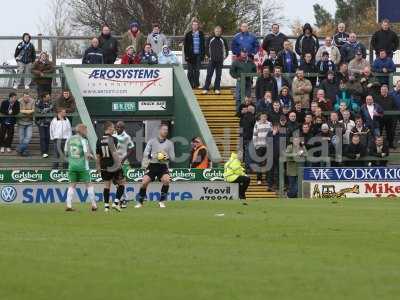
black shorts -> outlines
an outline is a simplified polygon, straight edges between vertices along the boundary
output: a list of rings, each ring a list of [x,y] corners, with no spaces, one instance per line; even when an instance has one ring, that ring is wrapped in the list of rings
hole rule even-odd
[[[151,163],[146,170],[145,175],[149,176],[153,182],[154,181],[157,179],[160,181],[161,181],[161,179],[164,175],[169,174],[169,170],[166,164]]]
[[[101,174],[101,178],[105,181],[113,181],[114,184],[124,179],[124,174],[122,169],[120,169],[114,172],[102,171]]]

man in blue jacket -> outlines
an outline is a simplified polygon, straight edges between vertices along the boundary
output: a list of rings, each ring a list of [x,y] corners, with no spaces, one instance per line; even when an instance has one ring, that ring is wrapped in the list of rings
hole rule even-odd
[[[234,55],[239,56],[242,49],[245,49],[249,55],[255,55],[258,51],[260,46],[256,36],[248,31],[248,24],[243,22],[240,26],[240,32],[235,35],[232,40],[231,45],[231,50]]]
[[[383,76],[378,76],[378,80],[379,80],[381,84],[389,84],[389,74],[394,72],[396,71],[396,67],[394,63],[392,58],[388,56],[386,51],[382,48],[379,52],[379,57],[376,58],[373,63],[372,68],[373,72],[379,73]],[[382,75],[387,75],[385,76]]]
[[[91,42],[91,47],[87,48],[82,59],[82,64],[104,64],[104,51],[99,46],[99,41],[97,38],[93,38]]]
[[[394,105],[397,110],[400,110],[400,80],[398,80],[393,90],[389,93],[394,99]]]

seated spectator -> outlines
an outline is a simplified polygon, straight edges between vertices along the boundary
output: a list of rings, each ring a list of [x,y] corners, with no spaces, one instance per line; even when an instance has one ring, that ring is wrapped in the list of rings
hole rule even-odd
[[[374,141],[369,147],[369,154],[372,156],[380,158],[380,159],[385,158],[389,156],[389,149],[388,144],[384,142],[384,138],[381,136],[376,136]],[[383,167],[387,165],[387,160],[379,160],[375,161],[372,161],[371,164],[373,166],[378,166]]]
[[[328,71],[335,72],[336,72],[336,67],[335,63],[331,60],[329,58],[329,53],[326,51],[322,53],[322,56],[320,61],[318,61],[316,66],[319,76],[320,80],[322,80],[326,78]]]
[[[350,34],[346,33],[346,25],[343,23],[339,23],[337,26],[336,32],[334,36],[334,45],[340,50],[343,45],[346,44]]]
[[[320,139],[320,146],[322,146],[322,151],[318,153],[316,153],[316,156],[321,156],[323,160],[325,157],[334,155],[335,151],[335,147],[334,145],[336,137],[336,133],[335,132],[331,132],[329,127],[328,124],[324,123],[325,124],[321,124],[321,129],[319,133],[317,135]]]
[[[311,131],[313,130],[312,126],[313,128],[313,117],[312,113],[308,112],[305,115],[304,120],[304,124],[308,124],[310,125],[310,129]]]
[[[332,104],[336,101],[336,97],[339,92],[339,83],[335,77],[335,73],[331,71],[327,71],[327,78],[323,79],[319,87],[319,89],[323,90],[325,94],[325,99],[329,102],[327,103],[331,103],[331,106],[330,111],[332,108]]]
[[[33,65],[32,70],[33,79],[37,87],[37,94],[39,98],[45,93],[51,94],[52,90],[52,76],[55,71],[53,65],[49,60],[47,52],[42,52],[39,56],[38,61],[37,59]]]
[[[325,117],[323,115],[322,110],[321,108],[317,106],[314,113],[314,118],[318,117],[322,119],[324,121],[325,121]]]
[[[356,113],[360,111],[360,106],[352,99],[351,95],[347,89],[346,88],[346,83],[341,82],[343,83],[340,84],[340,89],[335,101],[334,108],[335,111],[339,111],[339,108],[341,103],[345,103],[347,108],[353,113]]]
[[[277,53],[275,49],[270,49],[268,57],[264,60],[263,65],[264,69],[266,66],[270,71],[271,75],[273,73],[275,68],[278,64],[278,60]]]
[[[385,50],[380,50],[379,53],[379,57],[376,58],[373,63],[372,68],[373,72],[380,73],[381,76],[378,76],[378,80],[379,80],[381,84],[389,84],[389,74],[394,72],[396,71],[396,67],[391,57],[388,57]]]
[[[255,35],[249,32],[249,27],[247,23],[242,23],[240,26],[240,32],[235,35],[232,40],[231,45],[231,50],[233,54],[234,55],[239,56],[243,49],[247,53],[251,55],[256,55],[260,46],[258,41]]]
[[[43,158],[47,158],[49,153],[50,133],[50,123],[53,117],[48,115],[53,111],[53,105],[51,101],[50,93],[46,93],[35,103],[35,114],[36,114],[35,118],[36,124],[39,129],[40,141],[40,145],[41,153]]]
[[[119,48],[119,44],[117,39],[113,36],[112,36],[110,28],[107,24],[102,27],[102,31],[101,34],[98,39],[98,47],[103,50],[103,60],[104,64],[114,64],[118,56]]]
[[[339,109],[337,112],[338,114],[339,120],[343,120],[343,114],[345,111],[349,111],[352,117],[352,114],[353,116],[352,112],[350,112],[347,106],[346,102],[340,102]]]
[[[141,54],[140,56],[140,60],[141,64],[146,64],[150,65],[159,63],[158,62],[158,59],[156,54],[153,51],[151,47],[151,44],[147,43],[146,42],[144,49]]]
[[[310,105],[310,94],[312,90],[312,85],[310,81],[304,77],[304,71],[302,70],[298,70],[292,84],[292,88],[293,92],[292,91],[294,101],[296,102],[300,102],[301,104],[301,108],[304,109],[308,109]]]
[[[304,122],[305,118],[305,112],[303,108],[302,110],[302,106],[301,102],[295,102],[294,109],[295,114],[296,112],[296,118],[300,125],[301,124]]]
[[[381,24],[381,29],[375,32],[371,39],[371,46],[375,51],[376,56],[378,56],[380,50],[384,49],[389,57],[393,57],[393,53],[399,48],[399,39],[397,35],[394,31],[390,29],[390,22],[388,19],[384,19]]]
[[[356,126],[354,121],[350,119],[351,115],[350,111],[346,110],[342,112],[342,120],[338,123],[341,123],[344,131],[343,134],[343,149],[347,149],[346,148],[350,143],[350,136],[353,129]]]
[[[329,127],[329,129],[333,134],[338,135],[342,135],[344,132],[344,128],[342,123],[340,123],[339,118],[339,116],[337,112],[331,112],[330,115],[330,117],[327,123],[327,124]]]
[[[339,84],[339,82],[344,81],[345,82],[349,80],[349,75],[348,64],[342,62],[339,67],[339,71],[337,73],[335,77],[336,77],[336,80]]]
[[[361,75],[360,82],[362,86],[363,90],[363,98],[364,100],[366,96],[371,95],[375,97],[375,96],[379,95],[380,91],[381,82],[372,74],[371,69],[370,67],[365,67],[362,74]]]
[[[316,101],[319,107],[324,111],[328,111],[332,110],[332,102],[328,99],[325,97],[325,93],[323,89],[319,89],[316,94]]]
[[[396,121],[398,117],[397,116],[387,115],[384,114],[380,121],[380,134],[383,134],[383,128],[386,132],[386,137],[388,144],[390,148],[395,148],[394,144]],[[381,107],[384,112],[388,111],[392,111],[396,109],[395,104],[394,98],[389,94],[389,90],[387,85],[382,85],[380,95],[376,99],[376,103]]]
[[[310,150],[313,146],[312,137],[313,139],[314,135],[311,129],[311,125],[307,123],[304,123],[301,128],[300,135],[301,138],[303,139],[305,148],[308,150]]]
[[[271,31],[264,39],[262,44],[262,48],[268,53],[271,54],[271,51],[276,51],[276,53],[279,53],[282,49],[283,51],[283,45],[286,40],[287,40],[287,36],[279,31],[280,29],[279,25],[277,24],[273,24],[271,30]]]
[[[270,91],[272,95],[272,99],[274,100],[278,99],[278,93],[277,84],[275,79],[271,74],[269,68],[264,68],[261,76],[257,78],[255,89],[256,98],[257,100],[261,100],[265,94],[266,91]]]
[[[141,32],[139,22],[135,21],[134,21],[129,24],[129,30],[125,33],[123,34],[121,43],[122,49],[127,49],[131,45],[134,49],[135,53],[139,53],[138,54],[142,52],[146,43],[146,39],[145,35]]]
[[[267,147],[268,159],[270,159],[267,165],[268,166],[267,175],[267,191],[276,191],[279,186],[279,160],[281,149],[280,145],[282,140],[286,138],[285,134],[280,129],[279,120],[277,123],[273,123],[272,128],[267,135]]]
[[[279,94],[284,86],[288,87],[289,89],[289,91],[291,86],[289,81],[290,80],[288,80],[282,76],[282,67],[278,66],[276,66],[274,70],[274,71],[273,75],[277,83],[278,92]]]
[[[210,162],[208,155],[208,151],[201,138],[200,137],[196,137],[192,139],[192,150],[190,162],[190,168],[205,169],[209,168]]]
[[[65,110],[67,114],[71,114],[75,112],[76,110],[76,105],[74,97],[71,94],[69,90],[64,90],[61,95],[57,98],[55,108],[54,108],[56,112],[62,110],[60,109],[64,109]]]
[[[357,50],[356,53],[355,57],[350,61],[348,67],[350,76],[355,76],[356,74],[361,75],[365,67],[369,67],[370,65],[368,61],[364,58],[363,59],[363,54],[361,50]]]
[[[249,149],[251,141],[252,141],[254,128],[256,120],[255,117],[255,106],[252,101],[251,97],[246,97],[244,103],[240,105],[240,125],[242,137],[243,149],[244,160],[247,170],[250,170],[251,160]]]
[[[82,59],[82,64],[103,64],[104,62],[104,53],[103,49],[99,47],[99,41],[97,38],[93,38],[91,42],[91,47],[87,48]]]
[[[294,102],[292,97],[289,92],[289,88],[287,86],[283,86],[279,95],[279,101],[282,107],[287,106],[291,111],[294,107]]]
[[[289,138],[293,136],[296,132],[298,135],[300,126],[297,120],[297,116],[295,112],[293,111],[291,112],[290,112],[288,116],[287,129],[287,135]]]
[[[354,135],[359,135],[360,139],[360,143],[365,147],[368,147],[369,144],[371,131],[366,126],[365,128],[362,116],[357,116],[355,119],[355,127],[351,130],[349,144],[352,137]]]
[[[281,107],[279,101],[274,101],[272,104],[272,108],[268,113],[268,119],[272,124],[276,124],[279,123],[282,114],[281,111]]]
[[[14,89],[17,89],[23,80],[25,85],[25,89],[29,89],[31,82],[31,76],[30,78],[32,66],[36,59],[36,51],[34,46],[31,41],[31,37],[29,33],[24,33],[22,37],[22,41],[17,45],[14,55],[16,61],[18,66],[17,73],[20,74],[28,75],[28,77],[15,79],[13,86]]]
[[[316,86],[318,69],[314,62],[313,57],[311,53],[306,53],[304,57],[305,58],[301,60],[299,68],[301,70],[303,70],[306,76],[305,78],[309,80],[312,84],[313,88],[314,87]]]
[[[361,51],[362,53],[362,57],[366,59],[367,51],[366,53],[366,48],[361,42],[357,41],[357,35],[353,32],[354,33],[350,33],[347,43],[342,46],[341,49],[341,53],[342,61],[346,63],[348,63],[352,60],[354,59],[356,52]]]
[[[268,117],[266,113],[261,113],[258,120],[255,124],[253,134],[253,143],[257,156],[258,169],[257,172],[257,185],[262,185],[262,170],[265,166],[266,161],[267,141],[267,133],[271,130],[272,126],[270,122],[268,121]]]
[[[262,112],[267,113],[271,111],[272,109],[272,102],[273,104],[272,94],[270,91],[266,91],[264,97],[262,100],[257,100],[256,105],[256,112],[258,113]]]
[[[368,95],[366,98],[366,102],[363,106],[362,104],[361,110],[360,112],[366,127],[370,130],[373,135],[376,136],[381,135],[380,128],[381,120],[384,114],[384,112],[380,105],[376,103],[374,103],[374,99],[372,95]]]
[[[121,62],[122,65],[127,65],[140,64],[140,57],[135,51],[133,46],[128,46],[128,47],[126,50],[126,51],[122,57]]]
[[[291,108],[287,105],[281,105],[282,113],[285,117],[288,117],[289,113],[291,110]]]
[[[67,168],[67,164],[65,160],[64,151],[66,141],[71,137],[72,131],[70,122],[66,116],[66,110],[61,108],[58,112],[56,117],[54,117],[50,124],[50,139],[53,143],[56,159],[53,164],[53,169],[58,170],[60,161],[62,161],[63,170]]]
[[[328,54],[328,60],[332,61],[334,65],[339,65],[341,61],[341,57],[339,49],[334,45],[332,43],[332,37],[328,36],[325,39],[325,45],[321,46],[318,50],[316,56],[316,61],[317,63],[322,60],[323,53],[327,52]]]
[[[281,66],[283,74],[284,73],[295,73],[298,67],[298,62],[296,54],[292,51],[292,47],[290,41],[285,41],[284,44],[284,49],[280,52],[278,54],[278,65]]]
[[[11,92],[8,99],[3,101],[0,106],[0,113],[4,115],[4,117],[0,118],[0,152],[4,154],[5,150],[9,153],[12,151],[11,146],[14,136],[14,130],[17,119],[14,117],[20,113],[20,102],[17,101],[17,93]]]
[[[161,64],[178,64],[178,61],[176,56],[170,49],[168,45],[164,45],[162,48],[162,51],[159,53],[158,58],[158,63]]]
[[[323,120],[321,116],[317,117],[313,117],[312,127],[312,131],[315,136],[320,134],[322,129],[321,127],[323,124]]]
[[[298,55],[304,59],[306,53],[310,53],[312,56],[312,60],[314,61],[315,60],[315,56],[320,46],[319,43],[318,37],[313,33],[313,29],[309,23],[306,23],[303,27],[303,33],[297,38],[295,46],[295,50]]]
[[[400,110],[400,81],[399,79],[396,83],[395,87],[393,89],[390,93],[391,96],[393,97],[394,101],[395,110]]]
[[[168,45],[168,41],[166,36],[162,33],[160,31],[160,25],[157,23],[153,23],[152,30],[152,31],[147,37],[147,41],[151,46],[151,47],[156,55],[159,55],[163,49],[163,47]]]
[[[288,119],[284,113],[282,113],[280,117],[279,124],[280,132],[286,136],[287,136],[287,131]]]
[[[31,96],[27,93],[24,93],[23,97],[19,100],[20,106],[20,112],[22,116],[17,120],[19,132],[19,145],[17,149],[17,153],[22,156],[30,156],[28,149],[28,147],[31,141],[33,128],[33,116],[35,109],[35,102]]]
[[[287,196],[290,198],[297,198],[298,194],[298,175],[300,163],[304,161],[307,155],[306,149],[298,136],[293,136],[291,144],[288,145],[286,149],[286,155],[287,159],[286,166],[286,174],[288,181],[288,187]]]
[[[352,160],[351,161],[347,161],[345,165],[356,167],[363,166],[366,164],[363,162],[359,160],[363,158],[367,155],[367,148],[364,147],[360,142],[360,136],[358,135],[353,135],[351,141],[351,142],[347,148],[346,153],[345,151],[344,156]]]

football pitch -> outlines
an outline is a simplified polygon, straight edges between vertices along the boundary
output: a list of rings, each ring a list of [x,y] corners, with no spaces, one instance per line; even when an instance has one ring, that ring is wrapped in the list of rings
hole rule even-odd
[[[87,205],[77,206],[78,212],[66,213],[62,205],[0,205],[0,300],[82,299],[86,300],[137,299],[250,299],[400,299],[400,202],[397,198],[375,200],[266,200],[252,201],[248,207],[235,201],[215,202],[197,201],[168,203],[168,209],[158,209],[155,203],[146,203],[146,208],[137,210],[132,207],[120,214],[113,212],[107,215],[101,210],[92,214]]]

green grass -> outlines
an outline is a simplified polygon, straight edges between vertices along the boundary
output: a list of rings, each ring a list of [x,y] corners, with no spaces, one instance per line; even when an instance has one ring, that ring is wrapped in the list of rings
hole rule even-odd
[[[46,206],[25,205],[0,206],[0,300],[83,299],[87,300],[136,299],[250,299],[400,299],[400,202],[396,200],[277,200],[259,200],[244,208],[237,202],[183,202],[169,203],[168,209],[162,210],[151,204],[141,210],[130,209],[120,214],[89,213],[89,206],[80,206],[77,213],[64,213],[62,205]]]

